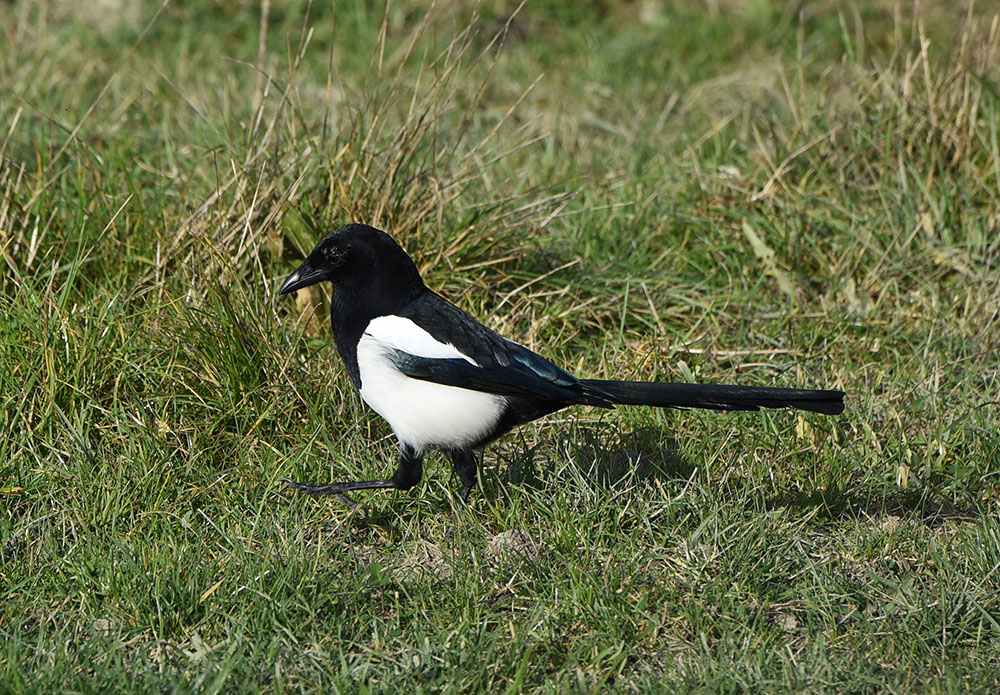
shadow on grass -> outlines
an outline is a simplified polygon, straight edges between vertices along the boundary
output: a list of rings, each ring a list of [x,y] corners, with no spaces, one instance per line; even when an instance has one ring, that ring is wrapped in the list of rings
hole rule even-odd
[[[861,488],[829,488],[776,496],[767,502],[767,509],[791,508],[798,509],[817,509],[822,520],[837,521],[848,519],[883,518],[890,516],[919,520],[923,524],[933,527],[958,520],[971,520],[979,517],[980,513],[975,507],[946,499],[925,490],[897,488],[886,491],[883,487],[878,490]]]
[[[502,483],[539,489],[566,484],[578,484],[582,481],[593,489],[611,489],[630,484],[658,480],[665,481],[688,480],[695,470],[681,455],[675,438],[659,428],[647,427],[632,431],[607,431],[595,428],[584,428],[549,438],[533,446],[513,444],[495,446],[493,451],[487,450],[485,460],[481,463],[483,488],[482,494],[497,495]]]
[[[655,481],[673,483],[690,481],[698,468],[681,455],[676,439],[661,428],[648,427],[630,431],[607,431],[602,428],[584,428],[547,439],[533,446],[518,446],[518,442],[494,446],[496,453],[487,450],[481,489],[473,493],[494,497],[503,493],[503,484],[555,490],[555,486],[584,484],[594,490],[608,490]],[[960,520],[971,520],[981,517],[981,512],[973,502],[947,498],[926,488],[918,489],[893,486],[862,486],[826,486],[808,490],[778,492],[764,502],[764,509],[771,510],[782,508],[817,512],[817,521],[897,517],[914,520],[931,527]],[[759,489],[752,481],[734,477],[722,482],[716,494],[725,499],[755,498]]]

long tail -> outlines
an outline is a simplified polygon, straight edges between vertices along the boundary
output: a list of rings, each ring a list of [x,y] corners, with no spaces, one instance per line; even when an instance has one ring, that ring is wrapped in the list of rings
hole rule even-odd
[[[704,385],[700,384],[591,380],[581,380],[587,389],[617,404],[683,408],[695,408],[736,411],[755,411],[761,408],[778,408],[787,407],[827,414],[840,414],[844,409],[844,392],[837,390],[816,390],[730,385]]]

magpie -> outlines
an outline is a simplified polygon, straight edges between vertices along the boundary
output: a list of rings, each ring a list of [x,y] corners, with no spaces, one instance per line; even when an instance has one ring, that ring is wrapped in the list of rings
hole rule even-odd
[[[292,488],[310,494],[335,494],[352,507],[359,504],[345,494],[352,491],[387,488],[409,490],[421,480],[424,453],[434,449],[448,453],[462,485],[460,496],[465,501],[476,482],[476,451],[517,426],[576,404],[608,408],[624,405],[740,411],[787,407],[827,414],[838,414],[844,410],[843,391],[585,379],[575,377],[529,349],[494,332],[425,285],[413,260],[387,233],[365,224],[351,223],[324,237],[278,290],[283,295],[325,281],[333,282],[330,312],[334,341],[351,381],[365,403],[387,421],[399,442],[398,465],[391,478],[315,485],[285,480]]]

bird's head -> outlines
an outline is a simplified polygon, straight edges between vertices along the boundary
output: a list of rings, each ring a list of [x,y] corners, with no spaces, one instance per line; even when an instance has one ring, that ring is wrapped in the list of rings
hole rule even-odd
[[[352,223],[341,228],[323,238],[299,267],[289,275],[279,289],[279,294],[286,294],[325,281],[329,281],[353,294],[364,291],[380,294],[408,294],[423,287],[417,268],[403,249],[385,232],[364,224]]]

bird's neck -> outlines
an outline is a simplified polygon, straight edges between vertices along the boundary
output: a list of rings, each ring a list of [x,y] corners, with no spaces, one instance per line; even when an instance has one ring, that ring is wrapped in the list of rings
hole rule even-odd
[[[352,285],[335,283],[331,297],[330,312],[331,326],[337,349],[343,361],[354,386],[360,390],[361,385],[359,368],[357,358],[357,345],[370,322],[375,318],[399,313],[425,289],[422,285],[407,292],[395,292],[396,288],[372,291],[370,287],[361,292],[353,290]]]

